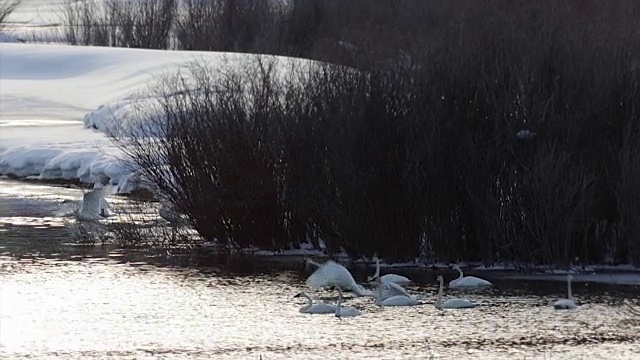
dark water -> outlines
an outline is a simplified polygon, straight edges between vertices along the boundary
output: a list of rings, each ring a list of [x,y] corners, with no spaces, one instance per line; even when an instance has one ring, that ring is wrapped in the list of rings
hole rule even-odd
[[[345,304],[362,310],[363,316],[339,320],[331,315],[303,315],[297,310],[305,303],[292,297],[304,288],[304,275],[288,271],[239,276],[222,273],[216,268],[175,266],[172,258],[155,253],[133,253],[108,246],[77,245],[73,241],[73,223],[53,215],[61,199],[79,197],[79,190],[0,181],[0,358],[61,359],[336,359],[362,358],[375,359],[629,359],[640,358],[639,326],[621,304],[625,297],[634,297],[633,292],[576,283],[574,291],[582,305],[577,311],[554,311],[550,304],[565,293],[564,285],[501,281],[495,289],[463,295],[483,304],[475,309],[438,311],[429,297],[426,305],[406,308],[379,308],[368,298],[350,298]],[[436,293],[435,282],[411,289],[418,292]],[[456,296],[446,292],[445,298]]]

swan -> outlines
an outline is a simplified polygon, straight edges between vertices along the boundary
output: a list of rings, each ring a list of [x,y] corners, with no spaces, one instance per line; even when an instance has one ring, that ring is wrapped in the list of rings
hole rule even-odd
[[[574,309],[578,308],[574,301],[572,295],[571,286],[571,282],[573,278],[572,274],[568,274],[567,277],[567,287],[568,295],[567,299],[561,299],[556,301],[553,305],[553,307],[557,310],[570,309]]]
[[[315,261],[310,258],[305,258],[305,264],[308,266],[315,266],[317,268],[321,267],[324,264],[319,263]]]
[[[384,281],[382,278],[378,278],[378,281],[376,281],[376,284],[382,285],[382,296],[378,291],[377,297],[383,300],[390,297],[394,296],[398,296],[412,297],[412,295],[408,293],[406,289],[396,283]]]
[[[394,295],[389,297],[383,298],[383,288],[393,288],[394,285],[399,288],[403,290],[405,289],[394,283],[386,283],[379,278],[377,281],[378,285],[378,293],[376,299],[375,304],[379,306],[409,306],[420,305],[423,303],[411,296],[405,292],[406,295]]]
[[[437,299],[435,305],[437,309],[455,309],[468,308],[472,308],[476,306],[476,304],[466,299],[460,299],[458,298],[450,299],[442,303],[442,295],[444,283],[444,278],[440,275],[436,278],[439,282],[439,291],[437,295]]]
[[[293,297],[305,297],[308,301],[307,305],[304,306],[299,309],[299,313],[316,314],[328,314],[335,313],[336,309],[336,305],[324,302],[318,302],[314,303],[312,298],[305,292],[301,292]]]
[[[486,280],[477,277],[471,276],[467,276],[465,277],[462,271],[458,265],[454,265],[453,268],[459,272],[459,277],[449,282],[449,288],[475,287],[490,286],[494,285],[492,283]]]
[[[90,220],[88,221],[96,220],[107,217],[111,215],[109,204],[104,197],[105,189],[95,189],[84,194],[82,200],[72,200],[66,199],[62,202],[75,204],[76,208],[74,212],[82,220]]]
[[[412,281],[406,277],[396,274],[386,274],[380,277],[380,266],[379,259],[376,254],[374,256],[376,263],[376,269],[375,273],[372,277],[368,277],[368,281],[372,281],[376,279],[376,278],[380,278],[383,282],[394,283],[402,285],[411,283]]]
[[[339,318],[344,317],[353,317],[361,315],[360,311],[354,308],[348,307],[343,307],[341,306],[342,302],[342,292],[339,286],[336,286],[337,292],[338,290],[339,296],[338,301],[335,310],[335,316]]]
[[[306,284],[313,289],[328,286],[332,286],[351,291],[358,296],[368,296],[373,297],[373,293],[367,290],[361,285],[357,284],[350,272],[343,266],[332,260],[329,260],[318,267],[312,275],[307,279]],[[311,260],[307,260],[307,262],[314,262]]]

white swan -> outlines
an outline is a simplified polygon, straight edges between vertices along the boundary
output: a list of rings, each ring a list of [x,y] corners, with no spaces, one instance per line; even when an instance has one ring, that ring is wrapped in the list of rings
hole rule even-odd
[[[357,284],[350,272],[343,266],[329,259],[328,261],[318,267],[314,273],[307,279],[306,284],[313,289],[320,288],[326,286],[332,286],[339,287],[343,289],[351,291],[358,296],[369,296],[373,297],[373,293],[367,290],[361,285]],[[310,260],[307,260],[308,263],[314,261]]]
[[[468,308],[472,308],[476,306],[476,304],[466,299],[460,299],[458,298],[450,299],[442,303],[442,295],[444,284],[444,278],[440,275],[436,278],[439,282],[439,290],[436,301],[435,305],[437,309],[455,309]]]
[[[309,266],[313,266],[317,268],[321,267],[323,264],[317,262],[309,258],[305,258],[305,265]]]
[[[110,216],[111,212],[109,210],[110,206],[104,197],[105,192],[105,188],[100,189],[95,189],[84,194],[82,200],[71,200],[67,199],[62,202],[75,204],[76,209],[74,211],[80,220],[90,220],[88,221],[96,220]]]
[[[336,305],[324,302],[318,302],[314,303],[312,298],[305,292],[301,292],[293,297],[305,297],[308,301],[307,305],[304,306],[299,309],[299,313],[316,314],[328,314],[335,313],[336,309]]]
[[[372,277],[368,277],[368,281],[372,281],[379,278],[384,282],[388,282],[402,285],[411,283],[412,281],[406,277],[401,275],[395,274],[386,274],[380,277],[380,267],[379,258],[374,254],[374,258],[376,262],[376,269],[375,273]]]
[[[570,309],[574,309],[578,308],[574,301],[572,295],[571,286],[571,282],[573,278],[572,274],[568,274],[567,277],[567,287],[568,295],[567,299],[561,299],[557,301],[553,304],[553,307],[557,310]]]
[[[382,298],[378,292],[377,297],[383,300],[390,297],[394,296],[398,296],[412,297],[412,295],[408,293],[406,289],[404,289],[401,285],[391,282],[385,282],[382,278],[378,278],[376,284],[382,285]]]
[[[408,306],[421,305],[421,302],[404,291],[404,294],[400,295],[395,295],[385,298],[383,295],[383,288],[387,287],[389,288],[398,287],[403,290],[405,289],[394,283],[387,283],[378,278],[377,282],[378,284],[378,291],[376,299],[375,304],[379,306]]]
[[[449,282],[449,288],[475,287],[492,286],[493,284],[486,280],[477,277],[471,276],[467,276],[465,277],[462,271],[458,265],[454,265],[453,268],[459,272],[459,277]]]
[[[343,307],[341,306],[342,302],[342,292],[340,288],[341,287],[336,286],[337,292],[338,290],[339,296],[338,301],[335,310],[335,316],[339,318],[344,317],[353,317],[361,315],[360,311],[354,308],[348,307]]]

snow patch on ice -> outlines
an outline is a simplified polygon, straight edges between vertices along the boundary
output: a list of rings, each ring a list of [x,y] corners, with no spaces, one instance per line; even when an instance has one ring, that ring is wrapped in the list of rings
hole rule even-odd
[[[47,144],[45,145],[29,145],[13,147],[0,154],[0,174],[11,175],[23,178],[30,177],[41,180],[78,180],[88,184],[102,183],[117,184],[122,182],[127,178],[125,168],[117,158],[116,154],[104,153],[97,149],[77,149]]]

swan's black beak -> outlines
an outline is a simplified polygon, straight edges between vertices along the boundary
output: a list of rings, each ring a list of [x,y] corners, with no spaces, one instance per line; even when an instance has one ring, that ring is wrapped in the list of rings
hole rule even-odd
[[[295,295],[292,297],[297,298],[302,296],[302,293],[299,293]]]

